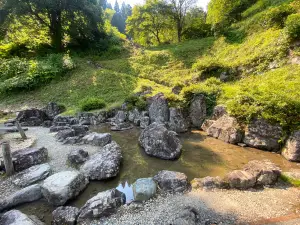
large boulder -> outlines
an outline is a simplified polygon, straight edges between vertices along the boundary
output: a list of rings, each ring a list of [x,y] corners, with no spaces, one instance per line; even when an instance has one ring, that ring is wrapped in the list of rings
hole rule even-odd
[[[183,192],[187,190],[188,186],[187,176],[183,173],[172,171],[162,170],[164,171],[160,171],[155,177],[154,175],[154,180],[157,182],[159,187],[162,191],[175,193],[179,192]]]
[[[41,197],[42,199],[41,186],[36,184],[31,186],[30,186],[20,190],[5,198],[1,200],[0,201],[0,212],[6,209],[8,209],[17,206],[21,204],[32,202],[40,199]]]
[[[51,168],[49,164],[39,164],[41,165],[36,165],[29,168],[17,174],[14,178],[12,182],[16,185],[20,187],[24,187],[28,186],[45,179],[47,177],[48,177],[51,171]]]
[[[59,133],[55,134],[56,139],[61,142],[65,141],[66,139],[71,137],[75,137],[75,131],[73,129],[69,128],[70,129],[64,129],[57,132]]]
[[[167,100],[162,93],[159,93],[152,98],[152,102],[149,108],[149,115],[151,123],[157,122],[158,123],[165,123],[169,121],[169,111],[168,102]]]
[[[59,114],[63,112],[62,107],[60,107],[57,103],[53,102],[49,102],[51,103],[48,103],[46,107],[43,110],[50,119],[52,120]]]
[[[72,116],[62,116],[58,115],[54,117],[53,122],[55,126],[56,124],[56,126],[60,124],[60,123],[64,123],[70,125],[78,124],[79,122],[80,121],[76,118]]]
[[[95,113],[85,112],[79,112],[81,113],[77,113],[77,117],[79,120],[79,124],[82,125],[96,125],[100,124],[99,120],[98,119],[98,115],[93,114]]]
[[[240,127],[236,119],[227,115],[224,115],[220,118],[210,126],[207,130],[208,135],[221,140],[228,143],[235,144],[236,144],[242,141],[243,135],[242,129]]]
[[[206,99],[204,95],[196,95],[192,100],[190,106],[190,110],[189,114],[191,121],[191,123],[192,127],[199,128],[200,128],[205,119],[207,115],[207,112]]]
[[[134,199],[136,201],[146,201],[153,197],[156,193],[157,186],[153,178],[140,178],[142,179],[138,179],[133,185],[133,189]]]
[[[81,172],[87,176],[90,180],[104,180],[109,178],[114,177],[119,173],[121,161],[122,159],[122,155],[120,147],[116,142],[111,142],[113,143],[108,144],[102,148],[101,148],[99,152],[91,156],[89,160],[84,163],[81,168]]]
[[[98,193],[97,195],[87,201],[85,205],[80,209],[80,213],[78,219],[78,224],[90,224],[91,221],[96,220],[103,217],[107,217],[109,216],[116,211],[117,208],[124,204],[125,204],[126,200],[125,194],[121,192],[116,189],[111,189],[106,191]]]
[[[256,185],[271,185],[275,183],[278,179],[281,173],[281,169],[276,165],[270,161],[268,160],[259,161],[257,160],[253,160],[248,163],[244,166],[243,170],[249,172],[255,176],[256,180]]]
[[[113,118],[112,119],[112,125],[120,124],[126,122],[127,118],[127,113],[124,111],[118,111],[115,117]]]
[[[63,207],[62,205],[61,207],[59,207],[52,212],[52,225],[76,225],[76,221],[79,214],[79,209],[75,207],[67,206]]]
[[[300,131],[296,131],[289,137],[284,148],[282,152],[282,154],[287,160],[295,162],[300,162]]]
[[[73,151],[72,149],[68,155],[68,162],[69,160],[70,164],[75,165],[79,165],[85,162],[86,161],[87,161],[89,155],[87,151],[85,151],[82,149],[73,149]]]
[[[224,181],[219,177],[211,177],[207,176],[209,177],[200,178],[196,178],[191,181],[192,188],[196,189],[200,188],[207,189],[226,188],[227,188],[227,183]]]
[[[29,168],[35,165],[45,163],[48,159],[48,151],[46,148],[42,147],[43,148],[29,148],[18,150],[12,153],[12,157],[15,159],[14,162],[14,166],[16,171],[21,171]]]
[[[210,120],[208,119],[204,121],[201,127],[202,130],[206,132],[207,132],[208,128],[214,124],[215,120]]]
[[[84,125],[73,125],[72,124],[71,129],[73,129],[75,133],[75,136],[79,136],[82,137],[86,135],[89,130],[88,126]]]
[[[60,172],[53,175],[49,177],[43,182],[42,187],[42,192],[44,196],[48,201],[50,203],[53,205],[58,206],[64,205],[67,201],[74,198],[75,197],[86,187],[89,182],[87,178],[82,174],[76,171],[63,171],[65,172]]]
[[[112,142],[112,138],[111,134],[107,133],[98,133],[94,132],[89,134],[88,134],[82,138],[82,142],[86,144],[89,144],[102,147]]]
[[[0,224],[3,225],[42,225],[45,224],[35,218],[28,216],[25,214],[24,214],[18,210],[12,210],[7,212],[0,217]]]
[[[235,170],[231,172],[226,176],[226,180],[228,181],[229,185],[231,188],[242,189],[248,189],[254,187],[256,183],[256,176],[252,173],[247,171],[241,170]]]
[[[148,155],[163,159],[175,159],[179,157],[181,153],[182,145],[175,132],[167,130],[167,128],[162,124],[153,123],[144,129],[141,133],[139,140],[140,145],[144,148],[145,151]]]
[[[26,126],[38,126],[42,125],[44,121],[46,121],[50,119],[44,111],[42,110],[37,109],[33,108],[34,109],[27,109],[19,112],[16,119],[19,122],[23,125]]]
[[[279,142],[280,140],[283,136],[283,132],[282,128],[278,125],[272,125],[262,119],[255,119],[249,124],[247,130],[246,128],[245,136],[243,140],[244,143],[251,147],[252,147],[264,150],[277,152],[280,150],[281,146]]]
[[[181,109],[179,108],[170,108],[170,122],[168,123],[169,125],[170,130],[174,131],[178,133],[182,133],[187,131],[188,130],[188,126],[186,121],[184,117]]]

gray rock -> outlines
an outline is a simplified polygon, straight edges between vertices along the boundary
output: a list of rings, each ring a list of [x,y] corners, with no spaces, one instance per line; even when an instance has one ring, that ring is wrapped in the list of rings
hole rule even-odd
[[[87,161],[89,155],[87,151],[85,151],[82,149],[73,149],[73,151],[72,149],[68,155],[68,160],[71,164],[75,165],[79,165],[85,162],[86,161]]]
[[[136,180],[136,181],[133,185],[134,200],[137,201],[146,201],[153,197],[156,193],[156,191],[157,187],[155,181],[152,179],[154,178],[143,178]]]
[[[48,151],[46,148],[42,147],[43,148],[29,148],[18,150],[12,153],[12,157],[15,158],[14,164],[15,170],[16,171],[21,171],[29,168],[35,165],[41,164],[46,162],[48,159]]]
[[[149,108],[149,115],[151,123],[157,122],[158,123],[165,123],[169,121],[169,111],[168,102],[167,100],[162,93],[159,93],[152,98],[152,102]]]
[[[296,131],[289,137],[284,148],[282,152],[282,154],[287,160],[295,162],[300,162],[300,131]]]
[[[193,207],[188,206],[180,210],[180,211],[176,216],[173,222],[172,221],[172,225],[194,225],[198,224],[200,218],[200,214],[198,210]]]
[[[103,112],[99,112],[98,117],[99,124],[100,123],[105,123],[107,120],[108,119],[108,115],[107,111],[101,111]]]
[[[52,121],[50,120],[46,120],[48,121],[44,121],[42,125],[43,127],[50,128],[52,125]]]
[[[141,117],[140,120],[140,126],[143,130],[144,129],[148,126],[149,126],[150,122],[150,118],[148,117]]]
[[[122,123],[126,122],[127,117],[127,113],[123,111],[118,111],[116,115],[112,120],[113,124],[114,123],[113,125]]]
[[[55,117],[56,116],[61,113],[62,113],[62,110],[57,103],[51,102],[49,103],[48,103],[46,107],[43,110],[50,119],[53,120]]]
[[[53,220],[52,221],[52,225],[76,225],[76,221],[79,214],[79,209],[75,207],[67,206],[63,207],[59,207],[52,212],[52,216]]]
[[[82,138],[82,142],[86,144],[89,144],[102,147],[112,142],[112,138],[111,134],[107,133],[98,133],[94,132],[87,135]]]
[[[80,123],[78,122],[80,121],[76,118],[72,116],[63,116],[57,115],[53,120],[54,125],[57,125],[59,123],[63,123],[61,122],[72,125]]]
[[[92,114],[94,113],[84,112],[80,112],[82,113],[77,113],[77,117],[79,118],[79,124],[82,125],[96,125],[100,124],[100,123],[98,119],[98,115]]]
[[[179,139],[178,138],[176,133],[172,131],[168,131],[166,127],[162,124],[152,123],[152,124],[145,128],[141,133],[139,140],[140,145],[144,148],[146,154],[163,159],[175,159],[179,157],[181,153],[182,146]]]
[[[10,127],[14,126],[14,123],[5,123],[4,126],[6,127]]]
[[[257,161],[259,160],[253,160],[248,163],[244,166],[243,170],[249,172],[255,176],[256,180],[256,185],[270,185],[275,184],[279,177],[281,173],[281,169],[269,160]]]
[[[214,107],[213,114],[211,119],[213,120],[217,120],[223,116],[228,114],[225,106],[222,105],[218,105]]]
[[[135,108],[135,109],[128,112],[128,119],[130,122],[134,122],[135,119],[139,119],[140,117],[140,111],[139,113],[138,109]]]
[[[42,190],[43,196],[47,199],[49,203],[53,205],[58,206],[64,205],[67,201],[74,198],[86,187],[89,182],[87,178],[82,174],[76,171],[63,171],[65,172],[60,172],[53,175],[49,177],[43,182],[42,186]]]
[[[149,117],[149,112],[147,111],[142,111],[141,113],[141,117]]]
[[[66,129],[58,131],[58,132],[55,136],[58,141],[62,142],[69,137],[74,137],[75,135],[75,131],[73,129],[69,128],[70,129]]]
[[[51,170],[51,168],[49,164],[39,164],[41,165],[36,165],[29,168],[17,174],[14,178],[12,182],[16,185],[20,187],[24,187],[28,186],[45,179],[50,174]]]
[[[200,128],[205,119],[207,115],[206,103],[206,99],[204,95],[196,95],[191,102],[190,107],[190,117],[192,126],[196,128]]]
[[[140,126],[140,120],[141,122],[140,118],[136,118],[135,120],[134,118],[134,125],[139,126]]]
[[[133,127],[130,123],[126,122],[122,122],[124,123],[118,123],[111,127],[111,130],[114,131],[123,131],[128,130],[133,128]]]
[[[283,132],[282,128],[278,125],[272,125],[266,122],[265,120],[261,119],[255,119],[249,124],[244,137],[243,142],[249,146],[252,147],[264,150],[276,152],[280,150],[281,146],[279,142],[280,140],[283,136]]]
[[[187,176],[183,173],[172,171],[162,170],[164,171],[160,171],[155,177],[154,175],[154,180],[157,182],[160,189],[166,192],[173,192],[171,193],[183,192],[187,190],[188,186]]]
[[[227,115],[223,115],[223,116],[210,126],[207,130],[208,135],[221,140],[228,143],[235,144],[236,144],[242,141],[243,135],[242,129],[240,127],[236,119]]]
[[[90,180],[104,180],[109,178],[114,177],[119,173],[121,160],[122,160],[122,156],[120,147],[117,143],[113,141],[112,143],[108,144],[100,149],[99,152],[91,156],[89,160],[84,163],[81,168],[81,172],[87,176]]]
[[[214,124],[215,120],[208,120],[208,119],[204,121],[201,127],[202,130],[206,132],[207,132],[208,128]]]
[[[73,129],[75,133],[75,136],[79,136],[81,137],[86,135],[89,129],[88,126],[82,125],[73,125],[72,124],[71,129]]]
[[[78,219],[78,224],[90,224],[91,221],[94,220],[101,218],[110,216],[113,213],[117,210],[117,208],[124,204],[125,204],[126,200],[125,194],[121,192],[116,189],[111,189],[106,191],[98,193],[97,195],[87,201],[85,205],[80,209],[80,213]]]
[[[25,110],[19,112],[17,117],[16,119],[18,122],[27,126],[38,126],[42,125],[43,122],[50,119],[44,111],[37,109],[34,108]]]
[[[72,145],[76,144],[80,144],[82,141],[81,137],[77,136],[73,136],[75,137],[68,137],[64,140],[63,141],[62,145],[63,144],[68,144]]]
[[[12,210],[7,212],[0,217],[0,224],[3,225],[40,225],[45,224],[40,221],[37,221],[37,219],[33,219],[19,211],[20,210]]]
[[[188,126],[186,121],[184,117],[181,109],[177,108],[170,108],[170,122],[168,123],[169,125],[170,130],[174,131],[178,133],[183,133],[187,131],[188,130]]]
[[[228,181],[229,185],[231,188],[242,189],[248,189],[254,187],[256,183],[256,176],[250,172],[242,170],[234,170],[228,174],[226,178]]]
[[[58,132],[62,130],[68,130],[71,128],[68,126],[51,126],[50,128],[50,132]]]
[[[42,199],[41,186],[36,184],[35,185],[29,186],[16,192],[9,196],[4,199],[0,200],[0,212],[6,209],[8,209],[17,206],[21,204],[32,202],[40,199],[41,197]]]

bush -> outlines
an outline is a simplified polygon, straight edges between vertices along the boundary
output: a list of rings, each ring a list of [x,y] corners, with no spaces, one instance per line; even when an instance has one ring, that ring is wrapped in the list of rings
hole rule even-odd
[[[147,104],[146,100],[135,95],[132,95],[128,97],[125,100],[125,101],[127,104],[128,111],[129,110],[134,110],[132,109],[136,108],[141,111],[145,110],[147,108]]]
[[[105,107],[106,106],[106,102],[105,104],[104,100],[97,98],[91,97],[93,98],[87,98],[80,101],[79,106],[80,104],[80,109],[83,111],[88,111],[97,109],[101,109]]]
[[[300,14],[293,14],[289,16],[288,17],[285,24],[285,29],[287,33],[292,40],[294,40],[298,38],[300,38]]]
[[[285,4],[284,4],[277,7],[272,8],[267,11],[264,17],[265,18],[264,21],[266,26],[267,24],[267,27],[271,27],[275,26],[281,28],[283,28],[285,23],[286,18],[291,14],[296,12],[292,6]]]

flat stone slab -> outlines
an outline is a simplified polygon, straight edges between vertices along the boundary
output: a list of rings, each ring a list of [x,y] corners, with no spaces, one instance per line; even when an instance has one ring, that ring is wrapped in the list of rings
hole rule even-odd
[[[58,206],[64,205],[67,201],[75,197],[86,187],[89,182],[87,178],[81,173],[77,171],[63,171],[65,172],[60,172],[53,175],[49,177],[43,182],[42,187],[42,192],[44,196],[48,201],[49,203],[53,205]]]
[[[0,212],[6,209],[8,209],[24,203],[32,202],[37,200],[41,198],[42,196],[41,190],[41,186],[36,184],[37,185],[33,185],[20,190],[14,193],[6,198],[2,200],[0,200]]]
[[[0,129],[0,133],[10,133],[19,132],[17,128],[15,127],[1,127]],[[25,131],[28,131],[28,128],[21,128]]]
[[[20,187],[24,187],[28,186],[37,182],[45,179],[50,174],[51,170],[51,168],[49,164],[42,164],[34,166],[33,166],[17,174],[12,182],[16,185]]]

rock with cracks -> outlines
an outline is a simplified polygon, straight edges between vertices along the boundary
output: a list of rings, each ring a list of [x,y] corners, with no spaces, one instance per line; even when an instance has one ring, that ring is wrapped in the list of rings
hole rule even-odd
[[[52,225],[76,225],[77,218],[79,214],[79,209],[75,207],[67,206],[63,207],[59,207],[52,212]]]
[[[183,192],[187,190],[188,186],[187,176],[183,173],[172,171],[162,170],[164,171],[160,171],[155,177],[154,175],[154,180],[157,182],[160,189],[166,192],[176,193]]]
[[[247,130],[246,128],[245,136],[243,142],[249,146],[252,147],[264,150],[276,152],[280,150],[281,146],[279,142],[283,135],[283,131],[281,127],[278,125],[272,125],[262,119],[255,119],[249,124]]]
[[[87,161],[89,155],[87,151],[85,151],[82,149],[73,149],[73,151],[72,149],[68,155],[68,162],[69,160],[70,164],[75,165],[79,165],[85,162],[86,161]]]
[[[29,148],[18,150],[12,153],[12,157],[15,158],[14,162],[14,166],[16,171],[21,171],[29,168],[35,165],[41,164],[46,162],[48,159],[48,151],[46,148],[42,147],[43,148]]]
[[[289,137],[284,148],[282,152],[282,155],[288,160],[294,162],[300,162],[300,131],[296,131]]]
[[[242,170],[234,170],[228,174],[226,180],[227,178],[230,188],[243,189],[248,189],[254,187],[256,183],[256,176],[250,172]]]
[[[161,93],[159,93],[152,98],[152,102],[149,108],[149,115],[151,123],[157,122],[158,123],[165,123],[169,121],[169,111],[168,102],[164,95]]]
[[[158,158],[170,160],[178,158],[180,156],[182,147],[180,140],[178,138],[176,133],[172,131],[167,130],[167,128],[162,124],[153,123],[144,129],[141,133],[139,140],[140,145],[143,147],[146,153],[147,154]]]
[[[98,193],[97,195],[87,201],[85,205],[80,209],[80,213],[78,219],[78,224],[91,224],[91,221],[96,220],[100,218],[107,217],[109,216],[117,210],[117,208],[124,204],[125,204],[126,200],[125,194],[121,192],[116,189],[111,189],[106,191]]]
[[[53,175],[49,177],[43,182],[42,187],[42,192],[44,196],[48,201],[51,204],[55,206],[59,206],[63,205],[69,200],[74,198],[86,187],[89,182],[87,178],[82,174],[76,171],[63,171],[65,172],[60,172]]]
[[[14,178],[12,182],[16,185],[20,187],[25,187],[31,185],[35,183],[43,180],[47,177],[48,177],[51,171],[51,168],[49,164],[42,164],[34,166],[33,166],[17,174]]]
[[[184,117],[181,109],[179,108],[170,108],[170,122],[168,123],[169,125],[170,130],[174,131],[178,133],[183,133],[187,131],[188,130],[188,126],[186,121]]]
[[[233,144],[237,144],[241,142],[243,137],[243,133],[236,119],[227,115],[224,115],[211,125],[207,130],[208,135],[221,140],[225,142]]]
[[[51,103],[48,103],[46,107],[43,110],[50,119],[53,120],[55,117],[56,116],[61,113],[62,113],[62,109],[58,104],[54,102],[49,102]]]
[[[17,117],[16,120],[24,126],[40,126],[42,125],[44,121],[46,121],[50,119],[44,111],[37,109],[33,108],[31,109],[27,109],[19,112]]]
[[[0,201],[0,212],[6,209],[8,209],[17,206],[21,204],[32,202],[40,199],[41,198],[42,198],[41,186],[36,184],[35,185],[29,186],[16,192],[11,195]]]
[[[114,177],[119,173],[122,156],[120,146],[115,142],[113,142],[109,144],[100,149],[99,152],[91,156],[89,160],[84,163],[81,168],[81,172],[87,176],[90,180],[103,180]]]
[[[0,224],[3,225],[43,225],[44,223],[40,221],[35,217],[31,216],[27,216],[27,215],[23,213],[18,210],[12,210],[7,212],[0,217]]]

